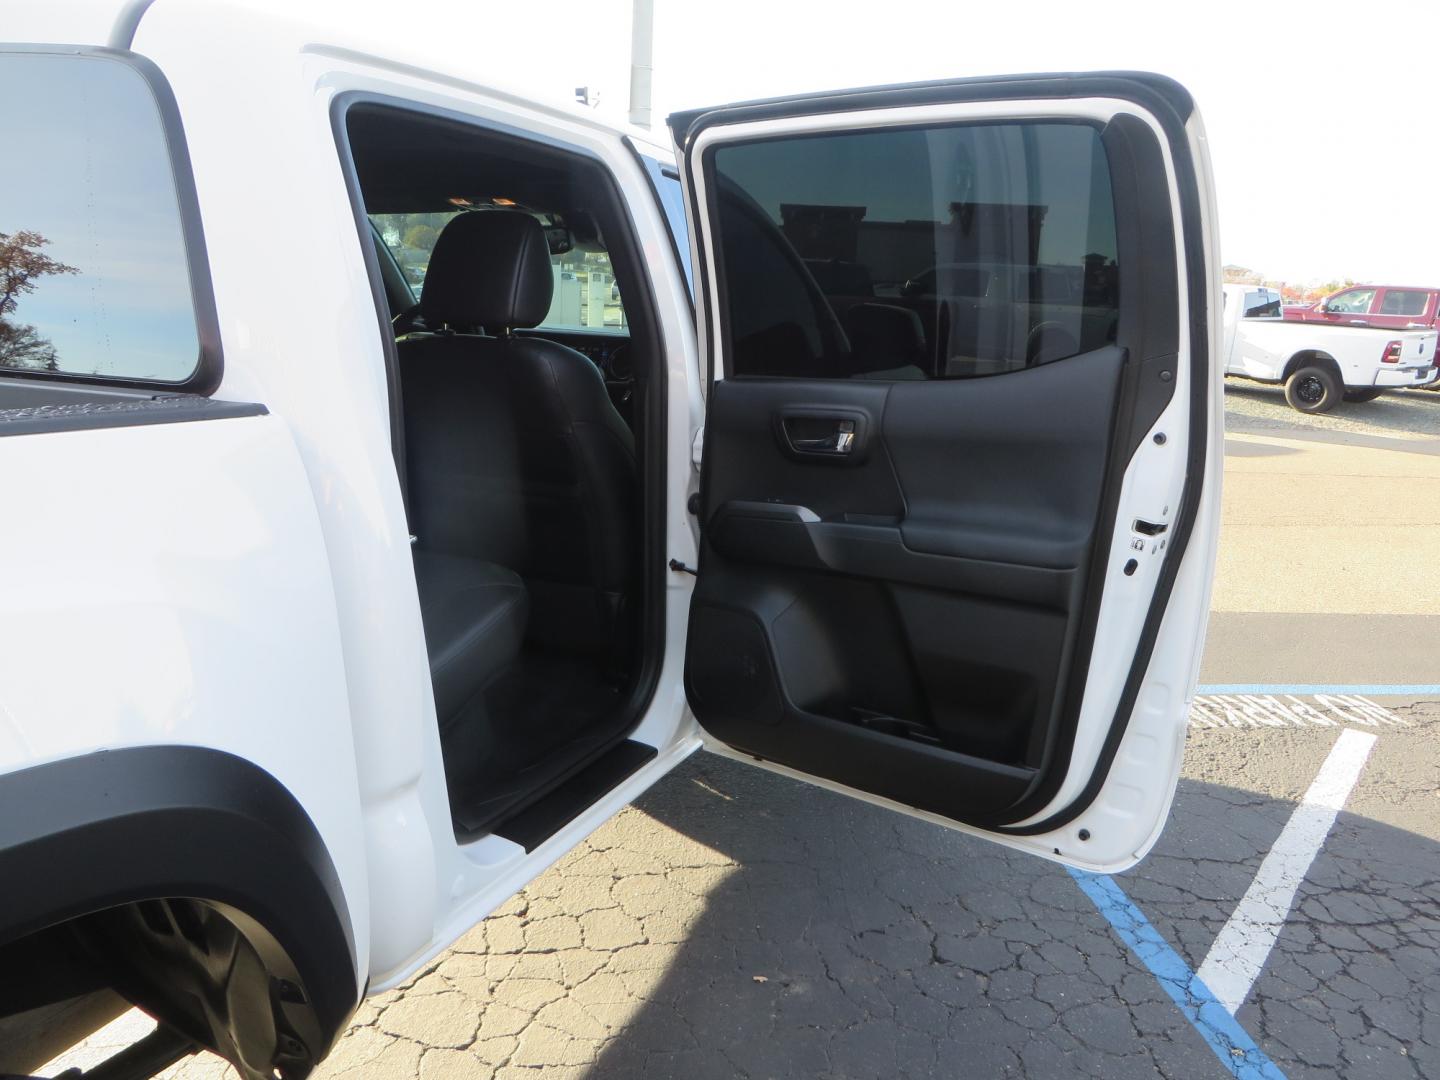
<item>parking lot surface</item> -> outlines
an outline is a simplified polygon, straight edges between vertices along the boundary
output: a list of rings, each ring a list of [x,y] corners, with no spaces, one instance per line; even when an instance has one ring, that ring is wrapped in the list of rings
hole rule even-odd
[[[1340,404],[1331,412],[1317,415],[1301,414],[1285,404],[1282,387],[1229,377],[1225,383],[1227,430],[1234,432],[1272,431],[1277,433],[1334,432],[1407,439],[1420,436],[1422,449],[1426,444],[1423,440],[1440,436],[1440,390],[1399,390],[1387,392],[1373,402]],[[1431,441],[1427,452],[1440,454],[1440,446]]]
[[[1385,397],[1328,426],[1247,391],[1230,394],[1224,545],[1199,699],[1171,821],[1154,852],[1135,870],[1097,884],[1035,859],[709,755],[699,754],[403,987],[368,1001],[319,1075],[332,1078],[877,1077],[1440,1077],[1440,701],[1434,690],[1440,505],[1440,395],[1405,395],[1391,413]],[[167,1075],[190,1078],[224,1075],[216,1062],[192,1059]],[[1234,1022],[1202,999],[1235,995]]]

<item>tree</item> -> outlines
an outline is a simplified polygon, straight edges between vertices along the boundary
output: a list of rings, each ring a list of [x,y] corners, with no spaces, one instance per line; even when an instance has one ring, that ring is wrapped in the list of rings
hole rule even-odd
[[[33,326],[16,324],[0,318],[0,366],[32,370],[56,371],[59,367],[57,354],[53,345],[48,339],[41,337]]]
[[[409,247],[427,251],[433,249],[440,231],[432,225],[422,223],[413,225],[406,229],[402,237],[402,243]]]
[[[34,326],[19,324],[8,317],[16,311],[20,297],[35,291],[37,278],[78,273],[78,269],[46,256],[41,249],[50,242],[39,233],[31,230],[21,230],[11,234],[0,233],[0,366],[53,371],[58,369],[58,358],[52,342],[39,335]]]

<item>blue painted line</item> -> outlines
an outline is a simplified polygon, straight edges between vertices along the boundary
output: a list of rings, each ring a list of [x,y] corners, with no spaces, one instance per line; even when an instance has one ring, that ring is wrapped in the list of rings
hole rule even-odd
[[[1178,954],[1153,927],[1112,877],[1071,869],[1072,877],[1110,923],[1117,934],[1147,967],[1225,1067],[1238,1080],[1286,1080],[1283,1072],[1272,1062]]]
[[[1211,684],[1197,686],[1196,693],[1200,695],[1218,695],[1247,694],[1262,695],[1285,694],[1305,696],[1311,695],[1416,696],[1440,696],[1440,684]]]

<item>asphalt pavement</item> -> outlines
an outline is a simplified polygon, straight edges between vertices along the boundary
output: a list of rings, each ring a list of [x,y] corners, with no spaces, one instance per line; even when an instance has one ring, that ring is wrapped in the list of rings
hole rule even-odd
[[[1440,1078],[1440,664],[1440,399],[1440,393],[1352,406],[1327,426],[1244,388],[1231,395],[1222,555],[1207,650],[1175,808],[1158,846],[1138,868],[1114,878],[1094,878],[723,759],[698,754],[404,987],[369,1000],[319,1076],[359,1080],[399,1078],[906,1077]],[[220,1076],[224,1070],[198,1059],[171,1070],[174,1077]]]

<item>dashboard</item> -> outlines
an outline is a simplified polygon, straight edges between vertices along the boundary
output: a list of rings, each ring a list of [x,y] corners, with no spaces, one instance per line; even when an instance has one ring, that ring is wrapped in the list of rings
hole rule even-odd
[[[635,431],[634,376],[633,355],[628,335],[593,331],[573,331],[549,328],[515,330],[516,335],[546,339],[571,348],[585,355],[603,375],[612,404],[628,427]]]

